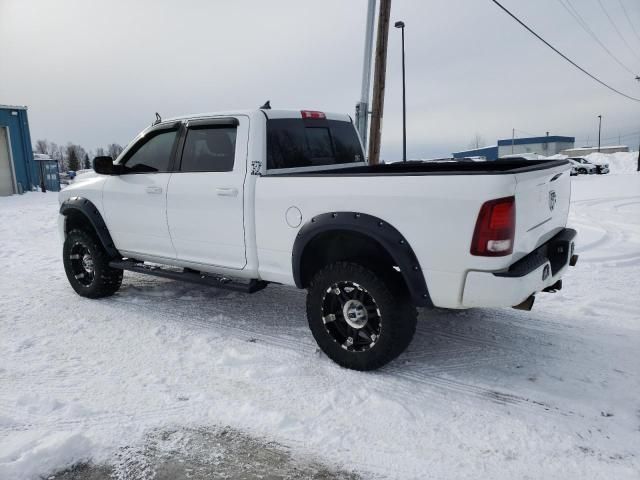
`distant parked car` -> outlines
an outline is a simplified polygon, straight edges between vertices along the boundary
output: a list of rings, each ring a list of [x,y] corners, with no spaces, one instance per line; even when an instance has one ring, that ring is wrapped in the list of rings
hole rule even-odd
[[[573,158],[569,158],[570,164],[571,162],[572,168],[571,175],[586,174],[594,174],[598,172],[596,166],[590,163],[584,163],[580,162]]]
[[[574,157],[569,159],[569,160],[577,162],[583,165],[591,165],[595,166],[597,175],[598,174],[605,174],[609,173],[609,165],[605,163],[600,164],[596,164],[589,161],[586,158],[582,157]]]

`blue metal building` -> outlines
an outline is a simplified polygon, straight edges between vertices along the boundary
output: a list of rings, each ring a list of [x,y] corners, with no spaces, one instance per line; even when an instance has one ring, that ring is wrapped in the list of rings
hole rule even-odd
[[[499,150],[497,145],[491,146],[470,150],[452,153],[454,159],[455,158],[482,157],[483,157],[487,160],[496,160],[498,157],[498,152]]]
[[[22,106],[0,105],[0,196],[28,191],[35,187],[38,183],[37,169],[33,158],[27,113],[27,107]]]
[[[43,186],[48,191],[60,191],[61,188],[58,163],[56,160],[45,154],[33,153],[36,171],[35,178],[39,186]]]
[[[565,150],[573,148],[575,144],[575,137],[547,135],[546,136],[498,140],[498,145],[452,153],[454,158],[475,157],[484,157],[488,160],[495,160],[506,155],[530,153],[546,156],[551,156],[560,153]]]

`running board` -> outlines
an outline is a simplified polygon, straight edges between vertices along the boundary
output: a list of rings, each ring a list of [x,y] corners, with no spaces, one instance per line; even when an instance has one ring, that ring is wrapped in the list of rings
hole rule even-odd
[[[176,270],[171,270],[153,265],[147,265],[141,262],[132,260],[112,260],[109,264],[110,267],[174,280],[178,280],[210,286],[218,288],[247,293],[254,293],[267,287],[268,282],[252,279],[247,282],[243,282],[225,277],[207,274],[194,271],[190,269],[186,269],[182,271]]]

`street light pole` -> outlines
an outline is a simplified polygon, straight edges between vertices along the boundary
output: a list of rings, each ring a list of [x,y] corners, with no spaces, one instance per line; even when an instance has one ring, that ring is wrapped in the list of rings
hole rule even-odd
[[[405,38],[404,34],[405,30],[405,23],[402,21],[397,21],[394,26],[401,29],[402,37],[402,91],[403,113],[403,162],[407,162],[406,147],[406,87],[405,64]]]
[[[599,120],[599,124],[598,143],[598,152],[602,151],[601,150],[601,133],[602,119],[602,115],[598,115]]]

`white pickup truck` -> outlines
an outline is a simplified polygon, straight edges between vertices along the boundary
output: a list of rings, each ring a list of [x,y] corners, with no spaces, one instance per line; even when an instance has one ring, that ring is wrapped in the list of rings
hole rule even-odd
[[[117,158],[99,157],[94,160],[95,175],[76,182],[60,193],[59,229],[64,242],[63,259],[68,280],[78,294],[95,299],[116,293],[126,270],[254,293],[272,282],[307,289],[307,315],[311,331],[322,350],[341,366],[361,370],[378,368],[399,355],[410,343],[416,327],[416,307],[463,309],[473,307],[516,307],[530,310],[536,292],[558,290],[567,267],[578,261],[573,252],[575,231],[566,228],[570,197],[570,167],[566,161],[532,161],[513,159],[490,162],[412,162],[368,166],[356,131],[349,116],[312,111],[261,109],[187,116],[158,122],[143,131]]]

